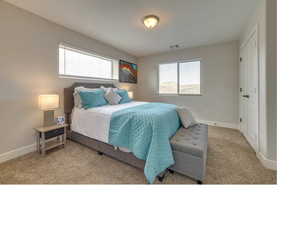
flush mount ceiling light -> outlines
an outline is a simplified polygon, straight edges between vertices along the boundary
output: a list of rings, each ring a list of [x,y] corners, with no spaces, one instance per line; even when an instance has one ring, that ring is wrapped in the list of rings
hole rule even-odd
[[[154,15],[148,15],[144,17],[143,20],[144,25],[149,29],[151,29],[158,25],[159,21],[159,17],[158,17]]]

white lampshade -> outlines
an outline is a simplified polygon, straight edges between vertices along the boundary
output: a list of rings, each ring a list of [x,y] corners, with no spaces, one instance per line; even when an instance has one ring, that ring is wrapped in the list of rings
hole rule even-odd
[[[49,95],[39,95],[39,108],[44,111],[50,110],[54,110],[58,108],[59,108],[59,95],[53,94]]]
[[[133,92],[132,91],[128,91],[128,94],[129,98],[133,99]]]

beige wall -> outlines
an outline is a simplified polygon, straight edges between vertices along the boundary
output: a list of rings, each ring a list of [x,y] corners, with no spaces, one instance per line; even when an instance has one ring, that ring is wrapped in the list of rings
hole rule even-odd
[[[267,28],[266,37],[267,35],[267,53],[266,57],[267,61],[266,67],[267,73],[267,104],[268,126],[267,124],[268,130],[268,144],[269,150],[267,153],[266,157],[272,160],[277,160],[277,0],[267,0],[266,14],[267,14],[266,18]]]
[[[259,69],[260,102],[259,106],[260,110],[259,114],[260,118],[259,134],[260,152],[267,160],[277,160],[277,86],[277,11],[277,0],[262,0],[259,5],[255,13],[248,23],[240,39],[240,45],[244,42],[251,31],[256,25],[258,29]]]
[[[219,122],[234,126],[237,126],[238,122],[238,42],[230,42],[226,43],[174,51],[168,53],[139,58],[138,59],[138,64],[139,68],[138,73],[139,84],[137,90],[139,99],[149,101],[159,101],[171,103],[184,106],[190,108],[198,120]],[[196,58],[201,58],[201,90],[202,96],[160,96],[157,94],[158,72],[158,67],[159,63],[174,62],[179,60],[194,59]]]
[[[114,48],[58,25],[52,23],[32,14],[0,1],[0,108],[0,154],[15,149],[35,143],[33,128],[42,124],[43,114],[38,108],[37,99],[38,95],[44,93],[56,93],[60,94],[62,103],[63,92],[63,88],[70,85],[77,80],[63,79],[58,77],[57,66],[57,47],[60,42],[65,42],[84,49],[90,49],[104,56],[136,62],[136,58]],[[125,87],[135,90],[135,85],[129,85]],[[61,108],[55,114],[62,114],[63,111],[61,103]]]

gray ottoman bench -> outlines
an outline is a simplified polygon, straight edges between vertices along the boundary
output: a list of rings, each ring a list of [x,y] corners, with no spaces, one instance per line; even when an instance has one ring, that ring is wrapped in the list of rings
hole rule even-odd
[[[204,124],[198,124],[187,129],[181,127],[177,132],[172,138],[170,142],[173,150],[173,155],[175,160],[175,164],[169,168],[170,173],[174,171],[195,179],[200,185],[205,177],[206,167],[207,154],[208,138],[208,126]]]

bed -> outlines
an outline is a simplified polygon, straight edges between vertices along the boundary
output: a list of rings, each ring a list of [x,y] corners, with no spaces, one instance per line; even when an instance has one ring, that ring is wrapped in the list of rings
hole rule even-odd
[[[64,108],[66,117],[66,121],[70,124],[69,137],[72,140],[96,150],[100,154],[104,154],[131,165],[144,170],[148,183],[153,183],[156,176],[175,163],[170,145],[169,140],[176,132],[180,126],[180,122],[174,105],[160,103],[134,102],[117,105],[107,105],[87,110],[81,109],[74,107],[74,101],[73,96],[74,88],[82,86],[88,88],[99,88],[100,86],[109,87],[116,87],[112,84],[104,83],[75,83],[70,87],[64,89]]]

